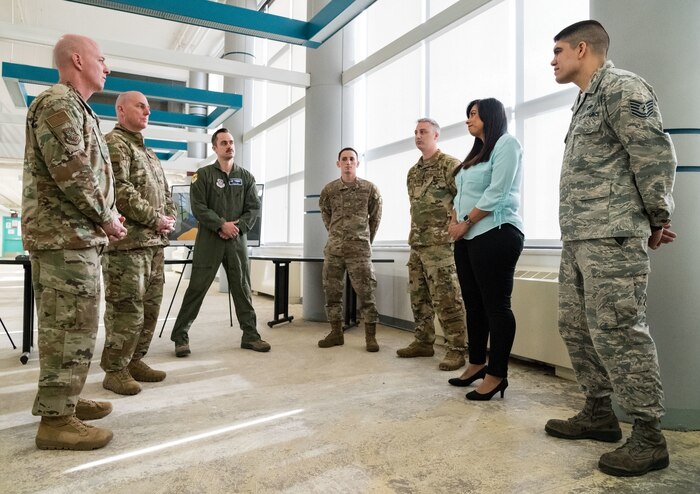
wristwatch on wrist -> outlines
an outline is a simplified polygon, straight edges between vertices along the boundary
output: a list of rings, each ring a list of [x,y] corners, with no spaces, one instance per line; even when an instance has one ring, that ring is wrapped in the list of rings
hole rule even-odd
[[[470,226],[474,225],[474,223],[470,218],[468,214],[464,217],[464,221]]]

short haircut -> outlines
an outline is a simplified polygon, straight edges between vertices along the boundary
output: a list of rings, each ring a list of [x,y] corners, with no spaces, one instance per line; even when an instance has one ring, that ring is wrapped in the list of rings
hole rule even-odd
[[[343,147],[338,154],[338,160],[340,160],[341,156],[344,151],[352,151],[355,155],[357,160],[359,161],[359,155],[357,151],[354,148],[350,147]]]
[[[610,44],[610,38],[604,27],[598,21],[592,20],[585,20],[573,24],[565,28],[554,37],[554,42],[563,41],[568,42],[572,47],[583,41],[586,42],[593,52],[599,55],[607,56],[608,49]]]
[[[222,133],[229,133],[231,132],[227,129],[225,128],[221,128],[216,131],[213,134],[211,139],[212,145],[216,145],[217,141],[218,135]]]
[[[439,134],[441,129],[440,130],[440,125],[438,124],[436,120],[435,120],[431,118],[425,117],[417,120],[417,123],[429,123],[433,128],[436,133]]]

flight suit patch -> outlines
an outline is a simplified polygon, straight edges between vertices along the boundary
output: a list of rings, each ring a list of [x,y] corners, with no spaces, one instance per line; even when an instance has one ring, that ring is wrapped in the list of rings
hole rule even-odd
[[[223,179],[220,178],[216,180],[216,186],[220,188],[224,188],[225,187],[225,183]]]

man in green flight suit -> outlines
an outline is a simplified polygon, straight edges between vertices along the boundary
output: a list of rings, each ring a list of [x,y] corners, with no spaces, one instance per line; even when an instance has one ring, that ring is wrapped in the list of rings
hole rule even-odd
[[[191,280],[186,292],[171,335],[177,357],[184,357],[190,354],[188,331],[199,311],[203,300],[217,273],[219,265],[223,262],[238,321],[243,332],[241,348],[262,352],[270,351],[270,345],[262,339],[256,328],[256,315],[252,303],[248,263],[246,234],[254,225],[260,208],[254,175],[234,163],[235,149],[233,137],[227,129],[221,128],[212,135],[212,147],[217,156],[217,162],[200,169],[193,175],[190,196],[192,211],[199,223],[194,249]]]

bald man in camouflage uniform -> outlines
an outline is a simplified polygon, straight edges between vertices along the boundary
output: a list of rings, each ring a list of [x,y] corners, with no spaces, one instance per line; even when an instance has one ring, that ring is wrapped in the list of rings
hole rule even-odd
[[[591,439],[614,442],[623,436],[612,408],[610,395],[614,393],[621,408],[634,419],[632,435],[622,447],[601,456],[598,466],[603,472],[618,476],[632,476],[667,467],[669,458],[665,440],[660,428],[660,418],[664,415],[663,396],[656,350],[646,319],[646,290],[650,265],[647,250],[672,241],[675,236],[668,228],[674,205],[672,194],[676,163],[674,150],[668,135],[664,133],[656,96],[650,86],[637,75],[616,68],[606,58],[610,38],[597,21],[582,21],[566,28],[555,37],[553,66],[557,83],[574,82],[581,90],[573,108],[573,115],[567,136],[560,183],[560,223],[563,245],[559,278],[559,329],[568,349],[577,379],[587,399],[583,411],[568,420],[551,419],[544,428],[550,435],[567,439]]]
[[[410,255],[408,263],[411,304],[416,325],[414,341],[408,347],[397,350],[398,357],[412,357],[433,356],[435,336],[434,319],[436,311],[447,341],[448,351],[439,366],[440,370],[455,370],[465,365],[466,316],[453,257],[453,243],[448,232],[454,196],[457,192],[453,172],[460,163],[458,159],[441,152],[437,146],[440,130],[439,125],[433,119],[423,118],[418,121],[415,132],[415,142],[422,155],[419,161],[408,171],[407,184],[411,208],[411,229],[409,237]]]
[[[174,228],[175,210],[166,178],[160,162],[153,151],[145,146],[142,130],[146,129],[150,112],[148,101],[143,94],[134,91],[121,94],[116,101],[117,125],[106,137],[116,182],[117,209],[125,218],[125,225],[129,232],[126,238],[111,244],[102,259],[102,266],[105,283],[106,308],[104,317],[106,338],[100,365],[105,371],[103,387],[118,394],[132,395],[142,391],[139,382],[157,382],[165,379],[166,372],[153,369],[142,360],[149,350],[157,322],[163,294],[164,276],[164,246],[169,244],[167,234]]]
[[[342,324],[343,317],[342,306],[342,297],[346,269],[362,306],[365,328],[366,350],[375,353],[379,348],[376,338],[376,324],[378,320],[375,297],[375,292],[377,283],[371,260],[371,244],[375,237],[381,219],[382,207],[382,199],[377,187],[371,182],[358,178],[356,173],[359,162],[357,152],[352,148],[345,148],[340,151],[336,165],[341,171],[341,178],[326,185],[320,194],[319,205],[324,223],[329,235],[324,251],[323,283],[326,300],[326,313],[331,326],[331,332],[322,340],[318,342],[319,347],[325,348],[344,344]]]
[[[115,195],[108,149],[99,127],[99,120],[86,101],[94,93],[102,90],[109,71],[98,45],[91,39],[75,35],[65,35],[54,46],[54,60],[59,72],[60,82],[39,95],[31,104],[27,114],[22,207],[22,232],[24,247],[30,252],[33,288],[35,292],[38,318],[38,339],[40,363],[39,386],[32,413],[42,417],[35,440],[40,449],[89,450],[104,447],[112,438],[111,430],[87,425],[82,420],[101,418],[111,412],[111,403],[83,400],[79,398],[90,367],[98,325],[100,290],[100,253],[109,241],[121,238],[126,234],[115,207]]]

